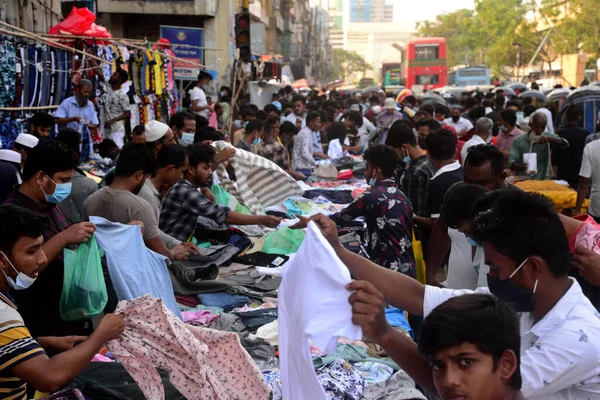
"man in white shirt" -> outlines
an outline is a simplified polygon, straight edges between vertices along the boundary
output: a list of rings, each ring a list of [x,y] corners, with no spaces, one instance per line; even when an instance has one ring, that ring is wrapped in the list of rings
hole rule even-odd
[[[491,140],[492,136],[493,122],[490,118],[484,117],[477,120],[475,133],[471,139],[466,142],[461,150],[461,158],[464,164],[467,157],[468,153],[470,147],[482,144],[488,144]]]
[[[528,400],[591,399],[600,398],[600,320],[597,312],[583,293],[577,281],[568,276],[570,268],[569,245],[564,228],[550,201],[541,195],[512,190],[500,195],[487,211],[478,214],[472,222],[470,236],[483,245],[486,263],[491,267],[488,276],[488,288],[478,288],[475,293],[490,294],[509,302],[520,312],[522,393]],[[430,364],[418,353],[415,343],[403,334],[390,328],[386,321],[383,307],[384,301],[413,314],[426,316],[436,307],[452,297],[473,293],[469,290],[452,290],[423,285],[413,279],[380,267],[365,259],[344,249],[339,242],[335,224],[323,215],[311,218],[316,221],[340,258],[356,278],[369,282],[353,294],[349,300],[353,305],[353,320],[361,324],[364,334],[374,340],[420,385],[435,393]]]
[[[208,103],[205,91],[208,85],[212,79],[211,75],[205,71],[201,70],[198,77],[198,81],[196,86],[189,91],[190,99],[192,103],[190,109],[197,115],[204,116],[207,120],[209,117],[209,112],[214,111],[213,106],[208,104]]]
[[[600,178],[595,171],[600,171],[600,140],[596,140],[587,144],[584,149],[581,167],[579,172],[580,178],[578,189],[577,200],[575,209],[576,213],[580,213],[583,202],[586,197],[591,185],[592,188],[590,198],[590,204],[588,212],[597,222],[600,221]]]
[[[448,125],[453,127],[457,133],[458,137],[462,137],[472,129],[473,125],[470,120],[466,119],[461,116],[462,112],[460,106],[452,106],[451,111],[451,118],[445,119],[442,124]]]
[[[126,91],[122,86],[128,79],[128,72],[119,67],[112,75],[109,80],[109,86],[106,88],[107,92],[105,107],[104,137],[113,140],[119,148],[123,148],[126,129],[124,124],[129,123],[129,119],[131,115],[131,109],[128,95]]]
[[[293,112],[288,115],[285,119],[294,124],[300,131],[306,127],[306,118],[307,114],[305,110],[306,106],[306,102],[305,98],[301,95],[295,95],[292,99]]]

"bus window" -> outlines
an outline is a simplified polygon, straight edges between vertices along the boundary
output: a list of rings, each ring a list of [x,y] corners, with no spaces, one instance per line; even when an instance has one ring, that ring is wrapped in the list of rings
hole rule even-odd
[[[417,75],[416,78],[416,84],[421,85],[434,85],[439,84],[439,75],[435,74],[430,74],[428,75]]]
[[[435,45],[430,45],[426,46],[415,46],[415,60],[433,60],[439,58],[439,46]]]

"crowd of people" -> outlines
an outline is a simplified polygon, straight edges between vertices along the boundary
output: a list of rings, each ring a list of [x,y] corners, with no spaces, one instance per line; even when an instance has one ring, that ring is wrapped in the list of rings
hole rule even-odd
[[[109,308],[99,324],[89,320],[64,321],[59,311],[64,275],[63,251],[89,241],[96,229],[89,217],[101,217],[112,222],[139,226],[145,247],[173,261],[185,260],[200,252],[196,241],[199,219],[220,225],[279,227],[282,217],[241,213],[217,202],[211,188],[219,184],[216,168],[225,168],[235,182],[231,161],[242,152],[269,160],[294,180],[310,184],[323,180],[316,170],[347,156],[365,167],[352,170],[369,188],[340,211],[328,217],[321,214],[299,219],[292,229],[301,229],[314,222],[355,279],[348,287],[354,323],[362,327],[364,337],[378,344],[427,393],[445,399],[600,399],[600,192],[598,140],[577,125],[583,111],[576,104],[567,108],[565,125],[555,126],[555,112],[529,98],[511,98],[500,90],[495,93],[467,92],[447,104],[429,103],[407,92],[395,97],[381,91],[357,95],[313,90],[304,95],[283,87],[262,110],[243,99],[231,105],[232,89],[223,86],[215,103],[205,94],[212,75],[201,72],[196,86],[190,92],[189,110],[173,114],[167,124],[155,120],[133,128],[129,136],[124,126],[129,116],[121,87],[126,77],[117,70],[110,80],[104,140],[95,147],[101,158],[115,161],[101,188],[81,168],[81,138],[76,125],[98,126],[99,120],[89,100],[91,84],[81,79],[75,95],[65,100],[54,115],[39,113],[30,119],[29,133],[19,134],[12,149],[0,149],[0,271],[0,391],[3,398],[30,399],[31,389],[54,393],[78,375],[107,341],[120,337],[128,321]],[[572,216],[557,214],[548,198],[523,191],[514,185],[515,180],[541,180],[560,179],[578,191],[577,204]],[[365,248],[356,253],[341,245],[337,232],[360,218],[366,223]],[[388,325],[385,310],[390,304],[406,311],[415,340]],[[417,281],[418,260],[413,243],[421,242],[427,285]],[[579,213],[591,187],[589,214]]]

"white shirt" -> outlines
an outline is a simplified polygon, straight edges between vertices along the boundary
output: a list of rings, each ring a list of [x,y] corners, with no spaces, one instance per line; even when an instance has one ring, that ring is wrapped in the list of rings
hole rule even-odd
[[[597,217],[600,216],[600,176],[597,175],[600,170],[600,140],[596,140],[591,142],[585,146],[583,154],[582,162],[579,174],[582,177],[592,179],[591,186],[591,191],[589,211],[590,214]],[[594,171],[596,174],[594,177]]]
[[[329,399],[317,377],[313,364],[310,349],[311,342],[322,352],[330,354],[335,350],[338,337],[342,336],[351,340],[360,340],[362,336],[362,329],[352,323],[352,307],[348,301],[351,292],[345,289],[345,285],[351,282],[350,272],[337,256],[314,222],[309,222],[307,229],[307,234],[294,259],[282,266],[282,280],[279,292],[279,342],[281,382],[284,400],[324,400]]]
[[[600,315],[584,295],[578,283],[570,277],[571,287],[543,319],[535,324],[532,313],[522,313],[520,317],[521,347],[521,372],[523,383],[521,391],[528,400],[577,400],[600,399]],[[423,307],[425,317],[438,305],[455,296],[474,293],[489,294],[489,288],[479,288],[475,291],[443,289],[426,285]]]
[[[451,249],[448,262],[447,280],[441,283],[445,287],[452,289],[473,289],[477,288],[478,275],[476,271],[473,267],[472,248],[465,235],[456,229],[448,228],[448,235],[451,240]]]
[[[363,150],[367,150],[369,141],[373,138],[377,132],[377,129],[367,118],[363,117],[363,123],[361,127],[357,131],[357,135],[360,139],[360,143],[363,147]]]
[[[190,100],[193,102],[198,99],[197,106],[203,107],[208,106],[207,98],[204,90],[197,86],[189,91],[190,96]],[[194,111],[195,115],[200,115],[208,119],[209,115],[209,111],[210,110],[206,109],[201,111]]]
[[[294,126],[296,126],[296,122],[298,118],[301,118],[302,120],[302,128],[300,129],[304,129],[306,126],[306,114],[302,115],[304,116],[299,116],[292,112],[286,118],[286,120],[294,124]]]
[[[463,165],[464,165],[466,158],[468,154],[468,149],[471,147],[482,144],[486,144],[486,142],[484,139],[477,135],[473,135],[473,137],[464,144],[462,149],[461,150],[461,156]]]
[[[456,131],[457,135],[458,134],[462,131],[467,131],[467,132],[473,128],[473,125],[470,120],[460,117],[459,121],[455,123],[452,119],[452,118],[445,119],[443,122],[444,125],[449,125],[453,127]]]
[[[554,134],[555,132],[553,124],[552,113],[547,108],[543,107],[536,110],[536,113],[540,113],[544,114],[547,118],[547,123],[545,131]]]

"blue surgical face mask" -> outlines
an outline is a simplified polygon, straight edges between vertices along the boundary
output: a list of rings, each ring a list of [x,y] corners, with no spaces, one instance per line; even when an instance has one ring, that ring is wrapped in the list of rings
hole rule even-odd
[[[258,138],[257,138],[253,140],[252,144],[254,145],[258,145],[262,143],[262,139]]]
[[[221,98],[225,96],[225,92],[223,90],[222,92],[221,90],[220,95]]]
[[[499,126],[499,130],[504,133],[505,133],[509,130],[508,129],[506,126],[502,125],[503,126]]]
[[[406,166],[410,165],[412,160],[411,159],[409,155],[407,153],[403,158],[403,162]],[[404,150],[403,153],[404,155]]]
[[[243,127],[246,128],[249,122],[250,121],[247,121],[243,122]]]
[[[208,88],[208,85],[207,84],[203,84],[202,87],[202,88],[205,92]]]
[[[376,184],[376,180],[375,178],[371,178],[368,183],[369,186],[374,186]]]
[[[52,180],[49,176],[46,175],[47,178],[55,184],[55,192],[51,195],[46,194],[41,185],[40,186],[45,195],[46,202],[52,204],[56,204],[60,203],[66,199],[70,195],[72,186],[71,182],[68,183],[58,184]]]
[[[5,273],[3,269],[0,268],[6,279],[10,287],[15,290],[25,290],[32,286],[36,279],[37,278],[30,277],[22,272],[17,271],[13,264],[3,252],[0,253],[7,261],[12,268],[17,274],[16,280],[10,277]]]
[[[194,143],[194,138],[195,134],[191,133],[182,133],[182,138],[179,139],[179,144],[183,146],[186,146]]]
[[[493,277],[489,274],[487,276],[488,287],[491,293],[495,296],[506,301],[514,306],[516,312],[531,312],[533,308],[533,297],[536,292],[538,280],[535,281],[533,291],[524,290],[519,288],[512,280],[513,277],[529,259],[528,256],[519,266],[509,277],[510,278],[504,280]]]
[[[236,127],[236,128],[240,129],[242,126],[242,122],[239,120],[235,120],[234,123]]]
[[[466,237],[467,240],[471,246],[476,247],[482,247],[481,244],[476,241],[470,237]]]

